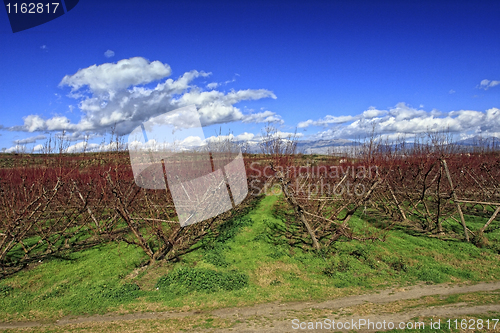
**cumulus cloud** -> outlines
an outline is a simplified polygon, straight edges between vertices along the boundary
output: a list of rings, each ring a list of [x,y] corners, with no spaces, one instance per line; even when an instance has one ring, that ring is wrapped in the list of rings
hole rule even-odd
[[[74,75],[66,75],[60,83],[60,86],[70,86],[72,91],[76,91],[85,86],[87,86],[93,94],[100,96],[105,95],[109,95],[111,99],[117,91],[120,91],[134,85],[146,84],[166,77],[171,74],[171,69],[169,65],[163,64],[159,61],[150,62],[142,57],[135,57],[121,60],[116,63],[106,63],[99,66],[95,65],[79,70]]]
[[[45,122],[42,118],[37,115],[30,115],[23,118],[24,120],[24,127],[27,131],[32,132],[40,130],[43,130],[45,126]]]
[[[353,117],[351,122],[342,124],[332,123],[337,125],[313,135],[317,138],[350,138],[354,139],[368,135],[372,132],[374,128],[377,133],[385,135],[387,137],[398,137],[426,133],[430,131],[441,131],[445,130],[455,134],[472,133],[486,135],[494,135],[500,131],[500,110],[497,108],[492,108],[485,111],[462,110],[447,112],[440,112],[437,110],[427,111],[413,108],[404,103],[398,103],[396,106],[388,110],[376,110],[373,108]],[[328,116],[323,119],[311,123],[323,124],[325,119],[332,119]]]
[[[481,81],[478,87],[480,89],[488,90],[490,88],[494,87],[498,85],[500,85],[500,81],[496,80],[491,80],[485,79]]]
[[[23,118],[24,122],[24,126],[16,126],[10,129],[13,130],[25,130],[29,132],[42,131],[72,130],[76,129],[78,125],[71,124],[69,119],[63,116],[56,116],[52,118],[45,120],[37,115],[29,115]]]
[[[224,92],[213,90],[206,91],[192,83],[198,77],[209,77],[211,73],[194,70],[185,73],[176,79],[168,78],[171,74],[170,66],[159,61],[152,62],[140,57],[136,57],[99,65],[95,65],[79,70],[74,75],[66,75],[60,83],[61,87],[71,87],[71,92],[69,96],[79,101],[78,108],[81,113],[81,119],[76,124],[63,115],[45,119],[37,115],[24,116],[24,125],[8,128],[12,130],[32,132],[39,131],[63,131],[78,133],[87,132],[102,134],[113,126],[117,135],[127,134],[148,119],[184,106],[195,104],[199,113],[202,126],[238,121],[252,122],[281,121],[281,117],[269,111],[256,114],[246,114],[234,105],[242,101],[276,97],[271,91],[264,89],[252,89]],[[156,86],[145,86],[159,80]],[[180,122],[189,122],[189,119],[176,119]]]
[[[398,103],[395,107],[389,110],[390,119],[393,118],[397,121],[400,122],[406,120],[410,120],[415,119],[421,117],[425,117],[427,113],[423,110],[418,110],[410,107],[404,103]]]
[[[115,52],[111,50],[107,49],[109,50],[105,51],[104,55],[106,58],[110,58],[114,56],[115,54]]]

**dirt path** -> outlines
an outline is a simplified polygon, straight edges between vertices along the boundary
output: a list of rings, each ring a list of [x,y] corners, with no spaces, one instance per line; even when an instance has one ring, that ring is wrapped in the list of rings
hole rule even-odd
[[[300,313],[306,311],[326,309],[339,309],[363,304],[367,302],[377,304],[387,303],[396,301],[416,299],[426,296],[439,295],[444,296],[454,294],[495,291],[500,289],[500,281],[488,283],[481,283],[473,285],[451,285],[447,284],[435,285],[420,285],[402,288],[394,288],[380,291],[376,293],[352,296],[320,302],[267,303],[248,307],[219,309],[211,311],[167,312],[134,313],[122,315],[113,314],[63,318],[52,324],[46,324],[38,322],[28,322],[0,323],[0,329],[31,327],[45,327],[84,323],[108,322],[181,318],[203,314],[239,322],[232,329],[216,330],[222,332],[293,332],[291,319],[298,317]],[[380,321],[386,320],[396,322],[406,321],[419,316],[456,316],[468,314],[481,314],[491,311],[500,312],[500,304],[471,306],[463,303],[443,306],[418,308],[402,313],[369,315],[362,318]],[[351,316],[345,316],[339,320],[357,320],[361,317]],[[306,321],[313,321],[313,316]]]
[[[364,332],[373,332],[384,331],[384,329],[369,329],[366,325],[362,327],[359,326],[362,319],[366,323],[370,321],[374,323],[373,328],[375,323],[392,322],[395,328],[401,323],[411,323],[416,326],[414,318],[419,317],[429,317],[433,316],[442,317],[455,318],[467,315],[481,314],[485,314],[489,312],[495,312],[500,313],[500,304],[489,305],[469,306],[462,304],[454,304],[454,305],[424,308],[416,309],[402,313],[392,314],[381,314],[362,316],[342,316],[338,318],[331,316],[330,320],[335,320],[335,322],[348,323],[351,325],[354,321],[357,325],[354,330]],[[229,329],[216,330],[222,333],[236,332],[247,333],[267,332],[282,333],[302,331],[303,332],[352,332],[354,327],[349,326],[349,329],[333,329],[324,327],[329,329],[321,329],[307,330],[307,324],[304,324],[304,329],[299,329],[298,323],[303,322],[324,322],[324,316],[308,316],[307,319],[298,320],[294,327],[292,320],[301,316],[295,315],[280,318],[279,316],[266,321],[254,321],[239,323]],[[486,332],[500,332],[500,325],[497,325],[496,330],[486,330]],[[447,328],[447,323],[440,321],[440,328]],[[419,328],[429,327],[429,321],[425,321],[423,327],[419,325]]]

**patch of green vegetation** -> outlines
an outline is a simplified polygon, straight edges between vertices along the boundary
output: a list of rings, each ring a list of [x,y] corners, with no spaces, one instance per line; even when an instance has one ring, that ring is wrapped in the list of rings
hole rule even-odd
[[[13,290],[14,289],[10,286],[6,285],[0,285],[0,297],[5,297],[9,295]]]
[[[182,295],[193,291],[211,293],[223,290],[229,291],[240,289],[248,285],[248,277],[246,274],[235,271],[221,272],[209,269],[199,268],[181,267],[181,268],[171,272],[165,276],[161,277],[156,284],[156,288],[162,292],[170,294]]]
[[[145,259],[145,255],[136,247],[112,243],[73,253],[64,258],[54,258],[45,261],[30,269],[21,271],[15,275],[3,279],[0,289],[0,320],[7,321],[14,319],[19,320],[31,320],[41,318],[52,318],[67,315],[76,315],[106,312],[123,304],[131,302],[144,294],[137,285],[123,282],[123,277],[127,275]]]
[[[217,267],[226,267],[230,264],[226,261],[224,254],[222,253],[224,249],[224,247],[219,244],[215,245],[211,249],[206,251],[203,257],[204,261],[213,265]]]
[[[59,255],[64,255],[67,253],[71,252],[70,248],[75,246],[85,246],[85,240],[92,240],[92,232],[89,232],[89,227],[74,227],[66,229],[68,233],[76,233],[70,238],[59,237],[58,235],[54,235],[48,239],[52,245],[51,251],[57,252],[53,249],[63,249],[59,251]],[[48,247],[47,242],[40,242],[41,238],[42,237],[36,236],[24,240],[24,248],[29,248],[33,247],[31,253],[32,258],[43,257],[47,253]],[[9,264],[14,265],[18,265],[25,256],[24,250],[22,244],[16,244],[7,254]],[[64,247],[66,241],[67,248]]]
[[[459,241],[446,241],[421,235],[410,235],[403,230],[395,230],[388,233],[386,242],[365,242],[341,240],[315,253],[325,259],[326,264],[317,263],[324,267],[322,272],[331,279],[331,283],[338,287],[362,286],[369,288],[386,283],[393,284],[412,284],[421,281],[429,283],[440,283],[450,281],[463,281],[468,280],[477,281],[487,279],[498,279],[499,271],[494,263],[497,253],[493,248],[479,248],[472,244]],[[286,244],[283,235],[292,231],[282,223],[274,223],[269,229],[271,235],[267,239],[279,248]],[[372,232],[373,226],[367,225],[365,216],[358,213],[351,220],[352,228],[358,232]],[[278,217],[284,217],[283,209],[280,214],[274,214]],[[479,268],[476,259],[484,262]],[[293,259],[302,260],[296,255]],[[485,221],[478,221],[479,226]]]

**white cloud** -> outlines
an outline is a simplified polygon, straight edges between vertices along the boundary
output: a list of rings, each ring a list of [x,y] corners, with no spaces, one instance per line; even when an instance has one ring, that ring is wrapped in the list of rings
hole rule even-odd
[[[259,142],[263,140],[262,134],[256,135],[252,133],[245,132],[235,136],[232,134],[226,135],[212,136],[205,139],[204,143],[209,143],[214,142],[214,143],[227,140],[234,141],[253,141]],[[278,138],[287,139],[294,136],[298,138],[303,137],[302,133],[287,132],[283,132],[279,130],[272,134],[272,138]]]
[[[99,147],[99,145],[94,143],[90,143],[83,141],[82,141],[68,147],[66,150],[67,153],[73,153],[87,151],[92,151],[98,147]]]
[[[30,115],[25,117],[24,118],[24,126],[27,130],[27,131],[31,132],[43,130],[45,129],[45,122],[42,118],[37,115]]]
[[[490,88],[494,87],[498,85],[500,85],[500,81],[496,80],[491,80],[485,79],[481,81],[479,86],[477,87],[480,89],[488,90]]]
[[[449,89],[449,94],[454,94],[456,91],[452,89],[450,91]]]
[[[24,145],[16,145],[14,146],[9,148],[4,151],[7,153],[13,153],[22,152],[26,152],[26,146]]]
[[[120,60],[116,63],[106,63],[99,66],[95,65],[79,70],[73,75],[66,75],[60,83],[60,86],[70,86],[73,92],[78,90],[86,85],[94,95],[109,95],[111,98],[116,92],[127,88],[134,85],[146,84],[166,77],[171,74],[171,69],[169,65],[163,64],[159,61],[150,62],[144,58],[138,57]]]
[[[115,54],[115,52],[111,50],[108,49],[104,54],[104,55],[106,58],[110,58],[114,56]]]
[[[377,114],[366,111],[359,115],[351,118],[355,120],[343,125],[338,124],[334,127],[320,132],[314,135],[313,138],[361,138],[365,137],[371,133],[375,126],[375,133],[394,138],[408,135],[412,135],[426,133],[430,131],[448,131],[453,134],[472,133],[486,135],[494,135],[494,133],[500,132],[500,110],[497,108],[492,108],[484,112],[471,110],[462,110],[447,112],[440,112],[436,109],[429,112],[419,109],[412,108],[404,103],[398,103],[395,107],[388,110],[378,110]],[[310,124],[315,123],[323,123],[324,119],[316,122],[312,121],[308,121]],[[331,119],[330,116],[325,119]]]
[[[263,89],[253,90],[249,89],[245,90],[233,91],[225,94],[216,90],[202,92],[196,89],[191,89],[190,91],[183,94],[181,98],[176,101],[179,107],[194,104],[198,106],[198,111],[200,115],[201,124],[204,126],[213,124],[224,123],[241,120],[247,122],[258,122],[263,119],[258,116],[249,115],[245,116],[240,109],[232,105],[244,100],[256,100],[264,98],[271,98],[276,99],[276,96],[270,91]],[[269,114],[265,117],[269,117],[274,115]]]
[[[43,150],[44,146],[41,144],[37,144],[39,145],[34,146],[33,151],[35,152],[39,152]]]
[[[150,62],[143,58],[134,58],[121,60],[116,63],[107,63],[78,70],[74,75],[66,75],[59,85],[72,87],[70,97],[79,100],[78,108],[82,116],[78,123],[73,123],[65,116],[56,116],[49,119],[45,119],[37,115],[24,116],[24,125],[11,127],[10,130],[34,132],[39,131],[66,131],[76,133],[89,132],[101,135],[115,125],[115,133],[119,135],[127,134],[142,123],[153,117],[181,107],[193,104],[197,107],[202,126],[238,121],[252,122],[273,121],[282,122],[281,117],[270,111],[256,114],[245,114],[234,105],[242,101],[276,97],[271,91],[263,89],[232,90],[227,93],[215,90],[205,91],[192,83],[196,78],[208,76],[212,74],[195,70],[185,73],[176,80],[169,78],[153,87],[141,86],[165,78],[171,74],[170,66],[157,61]],[[174,121],[190,123],[191,119],[178,119]]]
[[[272,137],[276,138],[280,138],[284,139],[289,138],[295,136],[298,138],[302,137],[303,135],[303,133],[285,132],[279,130],[275,132],[277,133],[273,133]],[[259,139],[262,139],[260,136]]]
[[[236,141],[248,141],[254,139],[256,136],[252,133],[245,132],[234,137],[234,135],[233,134],[225,135],[213,136],[206,138],[205,142],[209,143],[212,142],[216,143],[217,142],[224,142],[225,140]]]
[[[299,122],[297,126],[299,128],[305,128],[311,125],[314,125],[315,121],[314,121],[310,119],[306,121]]]
[[[328,115],[324,118],[316,121],[314,121],[310,119],[306,121],[300,122],[298,125],[299,128],[304,128],[312,125],[313,126],[325,126],[333,124],[339,124],[348,122],[353,120],[357,118],[350,116],[338,116],[340,117]]]
[[[361,117],[365,118],[366,119],[370,119],[382,116],[388,113],[384,110],[378,110],[374,107],[370,107],[370,108],[362,113]]]
[[[222,102],[214,102],[207,105],[203,105],[199,107],[198,111],[200,115],[200,119],[202,126],[213,124],[231,122],[240,120],[244,117],[240,110],[232,105],[228,105]],[[188,104],[184,104],[181,106],[190,105]]]
[[[203,144],[203,140],[200,137],[196,136],[188,136],[180,142],[179,143],[180,146],[183,147],[190,147],[199,146]]]
[[[63,129],[67,128],[69,129],[72,127],[69,119],[63,116],[56,116],[45,121],[46,130],[51,131]]]
[[[249,133],[245,132],[241,134],[240,134],[235,137],[236,141],[247,141],[251,140],[256,136],[252,133]]]
[[[74,124],[71,124],[69,119],[63,116],[56,116],[47,120],[44,119],[37,115],[31,115],[24,117],[24,126],[20,127],[14,127],[13,130],[25,130],[29,132],[42,131],[72,130],[74,130],[78,127]]]
[[[29,143],[33,143],[39,140],[47,139],[45,135],[39,135],[37,136],[31,137],[23,139],[17,140],[14,141],[15,144],[20,145]]]
[[[223,142],[227,140],[234,140],[235,138],[236,137],[232,134],[227,134],[229,135],[224,135],[212,136],[205,139],[205,142],[211,143],[212,142]]]
[[[246,123],[268,123],[266,122],[273,123],[275,122],[280,123],[284,123],[284,122],[280,116],[273,112],[269,111],[266,111],[262,112],[245,115],[242,120],[242,121]]]
[[[208,84],[205,86],[209,89],[214,89],[220,86],[226,85],[230,83],[235,82],[236,80],[234,77],[232,80],[228,80],[224,82],[220,83],[214,82]],[[239,76],[239,74],[234,74],[237,76]]]

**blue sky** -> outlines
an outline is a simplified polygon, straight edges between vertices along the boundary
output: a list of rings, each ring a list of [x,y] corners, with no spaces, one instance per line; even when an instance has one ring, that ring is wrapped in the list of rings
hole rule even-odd
[[[307,1],[116,1],[80,0],[79,4],[67,14],[40,26],[13,34],[10,28],[6,11],[0,14],[0,96],[0,147],[14,150],[16,145],[25,145],[28,150],[45,142],[47,137],[65,129],[76,145],[87,132],[97,144],[114,121],[122,133],[148,118],[194,102],[199,110],[206,136],[210,136],[221,127],[224,134],[231,130],[235,137],[256,139],[267,121],[274,121],[282,133],[298,131],[303,139],[359,137],[370,131],[374,122],[378,132],[389,137],[447,128],[458,137],[500,135],[500,46],[499,1]]]

